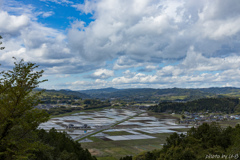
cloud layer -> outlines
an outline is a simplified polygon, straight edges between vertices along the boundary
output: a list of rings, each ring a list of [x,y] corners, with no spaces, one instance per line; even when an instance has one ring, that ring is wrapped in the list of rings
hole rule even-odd
[[[47,27],[47,25],[38,22],[39,17],[46,18],[53,16],[55,12],[51,10],[36,12],[34,6],[21,3],[19,9],[11,14],[8,4],[5,2],[0,13],[0,33],[4,38],[4,44],[6,48],[0,55],[0,63],[6,67],[10,65],[12,56],[23,58],[27,61],[32,61],[37,63],[45,69],[47,75],[59,75],[64,74],[75,75],[78,79],[71,79],[70,82],[63,82],[67,87],[72,89],[112,87],[124,88],[133,87],[153,87],[157,88],[180,87],[198,87],[221,86],[231,85],[238,88],[240,52],[240,4],[238,0],[230,0],[226,1],[216,0],[201,0],[197,1],[179,0],[113,0],[87,0],[80,4],[66,0],[42,0],[43,3],[54,3],[68,7],[78,11],[80,15],[92,15],[92,21],[88,23],[74,16],[74,21],[70,23],[69,27],[62,30]]]

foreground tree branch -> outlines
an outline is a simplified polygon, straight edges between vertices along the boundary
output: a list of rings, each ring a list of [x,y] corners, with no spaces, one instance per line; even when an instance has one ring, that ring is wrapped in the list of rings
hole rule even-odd
[[[35,136],[32,131],[36,130],[40,123],[47,121],[49,116],[44,110],[39,110],[34,108],[34,106],[38,105],[40,101],[38,97],[40,96],[43,91],[36,92],[32,90],[40,85],[39,84],[47,80],[38,80],[41,78],[44,70],[36,71],[38,67],[36,64],[30,62],[26,63],[22,59],[18,63],[15,57],[14,67],[13,70],[4,71],[0,72],[0,136],[0,159],[11,159],[15,156],[14,160],[22,155],[26,155],[34,144],[32,143]]]

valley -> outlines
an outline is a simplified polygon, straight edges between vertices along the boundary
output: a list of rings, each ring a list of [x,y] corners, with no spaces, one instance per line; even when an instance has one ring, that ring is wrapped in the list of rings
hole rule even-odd
[[[128,98],[120,96],[124,90],[106,89],[87,91],[82,93],[70,91],[47,91],[43,97],[44,102],[37,107],[46,110],[52,115],[50,121],[43,123],[38,127],[47,131],[54,127],[58,132],[66,132],[74,141],[78,141],[82,147],[88,149],[91,154],[99,160],[117,160],[125,156],[136,156],[149,151],[161,149],[166,142],[166,138],[174,133],[181,134],[186,134],[191,127],[197,127],[205,123],[218,122],[222,127],[233,126],[240,123],[239,110],[239,103],[238,96],[233,94],[232,89],[221,89],[213,89],[197,91],[197,93],[201,93],[200,97],[195,91],[189,89],[173,89],[156,90],[163,94],[156,99],[148,99],[149,95],[156,98],[156,91],[152,92],[155,89],[129,89],[125,92]],[[151,94],[143,94],[150,90]],[[212,92],[204,94],[206,90]],[[235,93],[239,90],[236,87]],[[190,94],[196,94],[195,96]]]
[[[192,125],[179,125],[175,123],[177,120],[176,116],[172,116],[167,114],[160,116],[149,115],[148,111],[144,110],[136,109],[132,110],[128,109],[116,109],[112,108],[110,109],[103,109],[99,111],[86,111],[72,114],[68,116],[60,117],[53,118],[47,122],[40,125],[39,128],[44,128],[42,129],[48,130],[53,127],[61,132],[64,131],[73,139],[79,141],[84,148],[88,148],[91,153],[101,159],[101,157],[112,157],[119,158],[126,155],[126,152],[123,150],[127,150],[129,155],[135,155],[143,151],[154,149],[160,149],[165,141],[165,137],[174,132],[180,133],[184,133]],[[120,148],[122,151],[118,152]]]

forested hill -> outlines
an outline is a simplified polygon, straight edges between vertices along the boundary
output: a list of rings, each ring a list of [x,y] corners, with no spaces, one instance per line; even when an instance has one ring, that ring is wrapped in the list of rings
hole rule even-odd
[[[219,94],[217,95],[222,94],[236,95],[240,95],[240,88],[230,87],[213,87],[209,88],[201,88],[196,90],[202,91],[206,93]]]
[[[205,111],[214,112],[219,111],[229,113],[233,113],[237,111],[239,112],[240,107],[239,106],[239,99],[237,98],[202,98],[204,99],[193,100],[195,101],[190,101],[185,103],[175,102],[167,102],[159,103],[159,105],[153,106],[148,109],[151,110],[155,112],[167,112],[165,111],[175,112],[179,113],[183,111],[194,112]]]
[[[165,101],[179,100],[186,101],[195,99],[202,98],[209,96],[213,96],[215,95],[211,93],[207,93],[199,90],[193,89],[185,89],[177,88],[163,89],[143,88],[117,89],[111,88],[107,88],[105,89],[101,89],[91,90],[79,91],[82,93],[88,94],[93,98],[101,98],[99,99],[106,98],[104,99],[117,98],[127,100],[132,100],[136,101],[149,100],[162,101],[167,100]]]
[[[119,91],[121,89],[111,88],[112,87],[108,88],[96,89],[85,90],[81,90],[78,92],[84,93],[90,95],[98,95],[111,93]]]
[[[73,98],[78,98],[76,99],[81,98],[85,99],[87,98],[91,98],[88,94],[77,92],[79,91],[64,90],[45,90],[42,96],[44,97],[51,96],[61,96],[59,97],[64,96],[71,96]],[[35,91],[41,90],[43,89],[35,89]]]
[[[164,89],[142,88],[136,88],[122,89],[110,88],[96,89],[76,91],[66,90],[46,90],[44,94],[46,96],[70,96],[74,98],[80,98],[84,99],[89,98],[93,99],[97,98],[102,99],[111,99],[111,98],[134,101],[157,101],[155,102],[164,101],[189,101],[202,98],[213,97],[223,97],[221,96],[228,97],[240,97],[240,88],[227,87],[224,87],[220,88],[205,88],[195,89],[173,88]]]

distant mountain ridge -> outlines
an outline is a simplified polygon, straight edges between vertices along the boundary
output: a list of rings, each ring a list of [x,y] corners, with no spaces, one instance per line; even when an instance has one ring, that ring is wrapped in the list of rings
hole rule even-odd
[[[240,88],[232,87],[212,87],[208,88],[201,88],[196,90],[198,90],[209,93],[220,94],[226,94],[235,93],[239,93],[240,95]]]
[[[195,89],[189,88],[190,89],[182,88],[169,88],[165,89],[143,88],[137,88],[121,89],[109,88],[97,89],[81,91],[83,93],[87,94],[93,98],[104,98],[108,99],[111,98],[128,99],[137,100],[137,101],[142,99],[149,100],[181,100],[186,101],[191,100],[208,97],[221,96],[219,95],[225,96],[229,96],[240,97],[240,88],[230,87],[212,87],[208,88],[193,88]]]
[[[171,97],[174,100],[188,100],[202,98],[207,96],[211,96],[214,95],[210,93],[206,93],[202,91],[191,89],[172,88],[168,89],[162,89],[144,88],[132,88],[128,89],[124,89],[116,90],[114,92],[108,93],[97,92],[97,90],[89,96],[96,98],[107,98],[107,99],[111,98],[115,98],[127,100],[140,101],[144,100],[145,101],[172,100],[167,98]]]
[[[173,100],[177,101],[180,100],[185,101],[197,99],[206,97],[223,96],[240,97],[240,88],[230,87],[221,87],[199,88],[190,89],[180,88],[169,88],[165,89],[143,88],[136,88],[122,89],[118,89],[110,87],[111,88],[93,89],[87,90],[73,91],[68,89],[54,90],[46,90],[46,93],[71,95],[86,99],[87,98],[109,99],[113,98],[115,99],[119,99],[139,101],[143,100],[150,101],[161,100],[159,101],[165,100],[169,100],[169,101]]]
[[[61,95],[74,96],[80,98],[85,98],[83,99],[90,98],[92,97],[87,94],[78,92],[79,91],[74,91],[67,89],[68,90],[63,89],[59,90],[53,90],[55,89],[48,90],[46,89],[44,93],[46,94],[53,95]],[[37,89],[34,90],[36,91],[42,90],[41,88],[37,88]]]
[[[79,92],[91,95],[91,94],[95,94],[110,93],[115,92],[120,90],[122,89],[118,89],[110,87],[108,88],[97,89],[83,90],[79,90]]]

